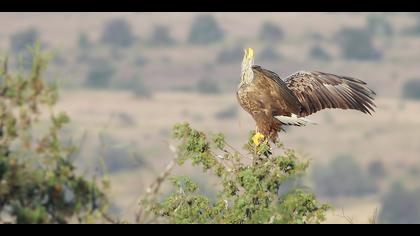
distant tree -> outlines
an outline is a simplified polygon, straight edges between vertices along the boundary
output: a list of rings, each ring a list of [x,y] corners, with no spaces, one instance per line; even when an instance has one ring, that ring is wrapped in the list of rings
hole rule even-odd
[[[363,196],[377,191],[376,187],[364,171],[354,159],[350,156],[339,156],[334,159],[326,166],[315,166],[313,172],[313,176],[315,183],[317,192],[325,196],[335,197],[342,196]]]
[[[147,65],[149,63],[149,59],[144,56],[140,55],[137,55],[134,60],[134,64],[137,66],[141,67]]]
[[[412,26],[411,26],[404,29],[403,32],[404,33],[408,35],[414,35],[412,36],[419,35],[420,33],[420,16],[419,14],[415,14],[413,15],[415,22]]]
[[[420,168],[417,166],[410,166],[408,169],[408,171],[411,176],[418,177],[420,174]]]
[[[224,31],[220,27],[214,17],[210,15],[199,15],[194,18],[191,28],[189,33],[188,42],[192,44],[208,44],[218,42],[224,40]]]
[[[262,24],[262,25],[259,32],[259,39],[264,42],[267,42],[272,43],[277,42],[283,39],[284,37],[284,33],[280,27],[273,23],[269,22],[266,22]]]
[[[135,96],[143,98],[148,98],[152,97],[152,92],[150,88],[147,85],[142,78],[138,77],[134,77],[132,80],[132,84],[131,88]]]
[[[341,48],[342,56],[347,59],[366,60],[380,60],[382,57],[382,53],[377,49],[373,46],[372,36],[367,29],[362,28],[358,28],[344,27],[338,32],[337,37],[338,43]]]
[[[103,59],[96,59],[91,63],[87,76],[86,85],[90,87],[97,88],[107,88],[110,84],[112,78],[116,72],[116,70],[113,65],[109,60]]]
[[[177,92],[188,92],[197,91],[197,85],[195,84],[196,85],[184,84],[179,84],[171,86],[171,90]]]
[[[383,162],[379,160],[375,160],[375,161],[370,162],[368,167],[368,171],[369,175],[370,176],[375,179],[379,179],[385,177],[386,175],[386,171]]]
[[[217,94],[221,92],[220,89],[219,85],[213,80],[208,78],[202,78],[197,82],[196,87],[197,91],[202,94]]]
[[[216,59],[217,63],[223,64],[230,63],[240,63],[242,59],[243,49],[243,47],[239,45],[235,45],[235,46],[222,49],[218,54]]]
[[[169,29],[167,26],[157,25],[153,28],[153,30],[150,40],[149,38],[149,43],[156,46],[170,46],[175,44],[175,40],[171,37]]]
[[[101,40],[102,43],[117,47],[128,47],[132,45],[135,41],[136,37],[132,31],[132,28],[130,24],[124,19],[117,18],[110,21],[105,24],[105,27],[102,33]]]
[[[277,49],[271,46],[266,46],[261,52],[259,58],[262,61],[277,61],[281,59],[282,57],[277,50]]]
[[[231,119],[237,117],[238,113],[238,108],[235,104],[234,106],[231,106],[224,108],[215,114],[215,118],[218,119]]]
[[[410,79],[404,83],[403,88],[402,94],[404,98],[420,100],[420,79]]]
[[[376,35],[383,37],[389,37],[393,35],[394,31],[392,26],[389,22],[384,16],[378,15],[369,15],[367,19],[367,28],[371,34]]]
[[[80,50],[84,50],[89,49],[92,45],[91,40],[90,42],[89,36],[86,32],[82,32],[80,33],[79,34],[77,44]]]
[[[66,64],[68,59],[61,53],[56,53],[53,58],[52,60],[52,64],[53,63],[56,65],[62,66]]]
[[[378,217],[380,223],[403,224],[420,224],[420,195],[419,191],[410,191],[406,190],[404,186],[400,183],[394,183],[394,184],[389,191],[383,198],[381,202],[381,210]]]
[[[137,124],[136,119],[137,121],[136,117],[133,116],[135,115],[132,115],[126,112],[120,112],[116,114],[120,122],[124,125],[128,127],[132,127],[136,125]]]
[[[311,38],[311,41],[317,42],[317,43],[322,41],[324,40],[324,36],[321,33],[313,31],[311,31],[306,34],[306,35],[310,40]]]
[[[39,31],[35,28],[32,27],[25,30],[21,31],[15,33],[11,36],[10,41],[11,48],[14,53],[19,53],[26,50],[28,46],[29,47],[33,46],[36,42],[40,40],[40,35]]]
[[[310,58],[316,59],[318,60],[322,60],[326,61],[331,60],[331,58],[330,54],[319,45],[314,45],[310,50],[309,54]]]

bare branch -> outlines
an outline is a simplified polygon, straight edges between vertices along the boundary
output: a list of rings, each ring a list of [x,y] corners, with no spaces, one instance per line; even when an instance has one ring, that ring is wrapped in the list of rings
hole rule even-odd
[[[372,216],[368,219],[370,225],[371,224],[377,224],[378,208],[375,208],[375,209]]]
[[[178,153],[177,155],[176,149],[173,145],[169,145],[169,149],[173,152],[175,156],[171,162],[167,165],[165,169],[147,189],[146,188],[146,193],[142,196],[141,196],[138,205],[139,203],[139,209],[135,217],[135,222],[140,223],[146,223],[146,221],[149,215],[150,211],[150,209],[145,209],[145,207],[141,205],[143,201],[155,201],[162,184],[167,178],[170,174],[176,162],[175,160],[178,158]]]
[[[336,215],[343,218],[350,224],[354,224],[354,222],[353,218],[346,216],[344,212],[344,210],[342,207],[341,211],[341,215]]]

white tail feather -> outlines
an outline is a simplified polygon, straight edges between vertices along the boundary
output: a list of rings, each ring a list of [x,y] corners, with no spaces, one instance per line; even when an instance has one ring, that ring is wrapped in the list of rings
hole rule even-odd
[[[275,118],[276,118],[284,124],[287,125],[304,126],[309,125],[307,124],[312,124],[314,125],[318,123],[302,117],[298,117],[296,114],[292,114],[292,116],[275,116]]]

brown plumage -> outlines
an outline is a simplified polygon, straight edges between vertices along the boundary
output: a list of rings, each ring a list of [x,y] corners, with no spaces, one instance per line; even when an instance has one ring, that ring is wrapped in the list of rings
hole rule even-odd
[[[248,69],[249,61],[253,62],[253,53],[252,49],[247,49],[242,68],[242,72],[241,83],[238,88],[237,93],[237,97],[238,101],[244,110],[251,114],[256,122],[257,130],[274,142],[282,129],[282,125],[294,125],[301,126],[312,122],[304,117],[326,108],[352,109],[371,114],[374,110],[375,105],[373,101],[375,93],[367,87],[366,83],[357,79],[345,76],[339,76],[332,74],[320,72],[298,72],[288,77],[284,81],[275,73],[256,65],[252,65]]]
[[[302,116],[306,116],[326,108],[354,109],[369,114],[374,110],[375,104],[373,103],[373,99],[374,92],[366,86],[366,83],[360,80],[346,76],[338,76],[333,74],[320,72],[298,72],[285,79],[285,83],[298,99],[304,108],[299,115]]]

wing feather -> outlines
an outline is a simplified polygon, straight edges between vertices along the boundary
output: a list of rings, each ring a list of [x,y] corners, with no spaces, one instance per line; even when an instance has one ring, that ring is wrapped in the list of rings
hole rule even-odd
[[[252,67],[255,79],[262,81],[261,85],[266,87],[270,84],[277,88],[271,91],[271,98],[279,100],[284,101],[285,105],[282,109],[278,109],[278,111],[285,109],[287,111],[291,113],[298,114],[304,109],[295,94],[290,90],[286,84],[275,72],[268,70],[256,65]],[[272,102],[273,104],[277,102],[273,100]]]
[[[354,78],[345,76],[341,76],[317,71],[313,72],[306,72],[300,71],[286,78],[284,82],[297,98],[304,108],[301,112],[300,116],[306,116],[326,108],[352,109],[362,111],[360,112],[371,114],[376,106],[374,102],[374,98],[375,92],[368,88],[364,81]]]

